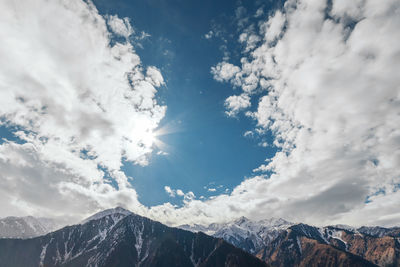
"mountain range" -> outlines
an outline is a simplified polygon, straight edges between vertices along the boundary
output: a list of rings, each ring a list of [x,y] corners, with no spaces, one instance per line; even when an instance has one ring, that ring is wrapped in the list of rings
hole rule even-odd
[[[343,225],[317,227],[299,223],[292,223],[280,218],[274,218],[258,221],[253,221],[243,217],[228,223],[215,223],[208,225],[182,225],[177,228],[170,227],[118,207],[97,213],[78,224],[70,226],[38,236],[28,234],[23,230],[18,237],[17,228],[12,228],[13,232],[9,237],[0,239],[0,267],[37,266],[400,266],[400,228],[367,227],[355,228]],[[19,225],[10,223],[13,219],[17,221],[22,218],[8,217],[8,225]],[[6,232],[5,224],[0,223],[0,233]]]
[[[27,238],[39,236],[55,230],[61,227],[63,225],[59,222],[50,218],[38,218],[31,216],[21,217],[17,217],[12,216],[0,219],[0,238]]]
[[[220,224],[212,224],[208,226],[196,225],[181,225],[180,228],[195,232],[201,231],[216,237],[222,238],[234,245],[254,255],[273,266],[400,266],[400,228],[367,227],[363,226],[357,229],[346,225],[341,225],[318,227],[300,223],[296,224],[280,219],[271,218],[267,220],[255,221],[242,217],[232,222]]]
[[[219,238],[212,237],[200,232],[196,233],[176,228],[172,228],[144,217],[139,216],[121,208],[104,211],[85,220],[80,224],[69,226],[42,236],[26,239],[6,238],[0,240],[0,266],[9,267],[66,266],[181,266],[268,266],[265,262]]]

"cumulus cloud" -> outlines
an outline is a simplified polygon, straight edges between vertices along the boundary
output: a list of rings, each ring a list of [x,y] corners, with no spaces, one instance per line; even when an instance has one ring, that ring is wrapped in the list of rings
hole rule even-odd
[[[21,131],[13,133],[22,141],[16,142],[7,141],[0,145],[1,183],[0,193],[2,200],[2,214],[7,215],[12,211],[17,215],[32,213],[45,216],[61,213],[80,215],[101,208],[122,205],[142,213],[144,209],[137,200],[136,192],[131,186],[126,176],[120,169],[123,160],[142,165],[148,164],[148,156],[152,151],[152,141],[149,137],[164,116],[166,107],[158,105],[155,99],[156,88],[165,82],[156,67],[148,67],[145,75],[140,59],[129,42],[110,42],[114,34],[127,37],[133,32],[128,19],[120,19],[116,16],[102,17],[91,2],[87,3],[79,0],[67,1],[7,1],[0,2],[0,37],[3,41],[0,50],[0,60],[9,63],[0,65],[0,116],[2,125],[15,127]]]
[[[171,197],[175,197],[175,191],[170,188],[172,187],[168,186],[165,186],[164,188],[167,194]]]
[[[278,11],[276,11],[273,16],[270,17],[267,21],[262,24],[261,28],[261,32],[262,34],[263,32],[265,41],[269,43],[273,42],[277,38],[282,34],[283,34],[282,30],[284,26],[286,21],[285,16],[282,12]]]
[[[153,212],[163,208],[166,220],[170,222],[180,221],[193,222],[192,217],[196,217],[197,222],[226,221],[236,217],[240,214],[256,219],[272,216],[314,224],[345,223],[355,225],[398,225],[400,217],[397,206],[400,196],[400,129],[400,78],[397,73],[400,66],[400,49],[398,45],[400,21],[400,4],[397,0],[381,1],[372,0],[358,1],[333,0],[331,5],[324,1],[300,1],[288,0],[284,6],[259,24],[258,34],[262,40],[249,55],[245,50],[239,67],[223,61],[211,69],[216,81],[229,81],[235,87],[241,87],[243,94],[260,101],[253,111],[244,113],[257,122],[255,130],[258,134],[272,134],[276,140],[270,145],[277,149],[277,153],[256,169],[260,175],[246,179],[230,193],[222,194],[205,201],[193,199],[180,208],[168,206],[154,207]]]
[[[222,63],[219,63],[214,67],[211,68],[211,72],[216,80],[221,82],[224,81],[228,81],[234,77],[236,73],[240,72],[240,68],[230,63],[224,62],[220,62]]]
[[[185,195],[181,189],[177,189],[176,192],[177,195],[180,196],[184,196]]]
[[[153,66],[149,66],[146,71],[146,75],[147,75],[146,79],[152,84],[157,87],[158,87],[165,84],[164,81],[163,77],[159,69]]]
[[[245,52],[247,52],[254,49],[256,47],[257,43],[261,41],[261,38],[256,34],[255,34],[248,32],[243,32],[239,37],[239,42],[243,43],[246,45],[244,51]]]
[[[223,69],[212,68],[215,80],[231,81],[234,86],[241,84],[243,92],[247,94],[256,88],[245,87],[250,76],[256,86],[268,90],[256,96],[261,98],[254,113],[246,113],[257,121],[258,126],[275,135],[274,145],[278,150],[275,156],[254,171],[272,172],[269,179],[255,178],[244,181],[240,187],[246,187],[246,194],[253,195],[255,201],[266,201],[262,206],[265,213],[315,223],[323,223],[335,221],[357,224],[392,223],[400,220],[393,201],[399,197],[398,185],[400,181],[400,132],[398,128],[400,121],[400,80],[396,73],[400,66],[400,50],[397,44],[400,34],[397,29],[400,25],[400,5],[398,1],[332,1],[332,8],[324,1],[286,1],[283,10],[276,11],[265,21],[260,23],[259,35],[264,41],[246,57],[241,59],[241,71],[234,74],[240,81],[233,80],[231,74],[222,79],[218,71]],[[368,214],[379,205],[383,208],[374,217]],[[245,35],[241,41],[253,43]],[[386,202],[381,199],[392,200]]]
[[[127,38],[132,34],[134,33],[133,29],[130,23],[129,18],[125,18],[121,19],[117,16],[115,15],[110,15],[112,16],[108,16],[107,23],[109,26],[112,32],[120,36]]]
[[[249,96],[245,94],[240,94],[242,95],[235,95],[228,97],[225,101],[225,105],[227,109],[226,114],[231,117],[236,115],[238,112],[251,106],[250,99],[250,97]]]

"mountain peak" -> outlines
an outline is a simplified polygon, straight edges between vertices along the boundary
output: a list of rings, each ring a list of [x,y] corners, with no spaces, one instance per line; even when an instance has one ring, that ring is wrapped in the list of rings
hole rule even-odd
[[[272,227],[275,226],[281,226],[285,225],[290,226],[288,225],[293,225],[293,223],[289,222],[284,219],[280,218],[270,217],[272,218],[265,219],[258,222],[263,225]]]
[[[250,221],[247,217],[243,216],[239,217],[238,219],[234,220],[234,223],[238,225],[241,225],[245,223]]]
[[[116,215],[122,219],[123,218],[129,215],[134,214],[132,212],[119,206],[118,206],[115,208],[107,209],[99,212],[85,219],[80,223],[83,224],[93,220],[97,220],[106,216],[111,216]]]

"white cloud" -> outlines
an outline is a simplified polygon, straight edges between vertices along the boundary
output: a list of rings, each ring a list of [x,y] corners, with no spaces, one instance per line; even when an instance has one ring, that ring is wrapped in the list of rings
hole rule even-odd
[[[315,224],[345,223],[357,226],[362,224],[399,225],[400,215],[396,204],[400,198],[400,129],[400,78],[397,73],[400,68],[400,49],[398,45],[400,21],[400,4],[397,0],[385,1],[344,1],[334,0],[330,12],[325,1],[295,1],[289,0],[283,9],[260,24],[259,35],[263,40],[250,55],[241,59],[242,66],[231,72],[222,71],[222,66],[229,63],[223,62],[211,69],[216,81],[229,81],[236,87],[241,86],[244,95],[261,97],[256,112],[246,114],[255,119],[258,125],[255,130],[258,134],[272,133],[275,137],[274,145],[279,151],[255,171],[272,171],[271,177],[261,175],[246,179],[229,194],[222,194],[205,201],[193,199],[180,208],[165,205],[152,208],[151,213],[162,209],[168,222],[194,222],[193,217],[199,222],[224,221],[243,215],[256,219],[273,216]],[[230,73],[225,76],[219,73]],[[252,81],[246,81],[250,76]]]
[[[108,16],[107,23],[112,31],[114,33],[120,36],[127,38],[134,33],[133,29],[130,23],[129,18],[125,18],[121,19],[117,16],[115,15]]]
[[[216,188],[208,188],[208,190],[206,191],[212,192],[216,192]]]
[[[257,10],[255,14],[255,17],[261,17],[264,13],[264,11],[262,7],[261,7],[258,9]]]
[[[262,31],[265,35],[265,40],[269,43],[275,40],[279,37],[279,35],[283,34],[282,30],[286,21],[285,16],[282,12],[278,11],[276,11],[273,16],[270,17],[262,26]]]
[[[313,223],[330,223],[334,221],[354,224],[371,223],[392,223],[400,218],[391,200],[386,203],[380,199],[397,199],[400,193],[397,189],[400,179],[399,165],[400,161],[400,132],[398,128],[400,121],[400,80],[396,73],[400,66],[400,49],[397,44],[400,34],[397,29],[400,25],[400,5],[398,1],[341,1],[335,0],[330,15],[326,17],[327,4],[323,1],[288,1],[282,11],[278,11],[261,25],[259,33],[264,40],[249,56],[242,58],[241,72],[235,72],[236,80],[229,75],[224,79],[214,74],[216,80],[230,80],[234,86],[241,85],[243,92],[248,95],[259,86],[267,90],[261,98],[256,112],[248,114],[257,120],[258,126],[275,134],[274,144],[280,151],[266,164],[262,165],[254,171],[273,171],[272,176],[267,180],[261,177],[246,180],[237,188],[246,188],[244,195],[254,197],[252,211],[260,201],[265,213]],[[369,212],[378,202],[382,208],[375,218]],[[370,199],[370,203],[365,202],[367,197],[382,189],[386,192]],[[228,201],[233,201],[237,196],[231,195]],[[237,209],[242,210],[243,204],[238,204]],[[390,215],[390,220],[383,219]],[[246,81],[251,77],[252,82]]]
[[[230,63],[224,62],[220,62],[222,63],[218,63],[216,66],[211,68],[211,72],[216,80],[221,81],[227,81],[231,79],[235,76],[236,73],[240,72],[240,68]]]
[[[191,201],[195,199],[196,198],[195,195],[192,191],[190,191],[184,195],[184,203],[190,202]]]
[[[225,105],[227,109],[226,114],[231,117],[236,115],[238,112],[251,106],[250,99],[250,97],[249,96],[245,94],[240,94],[242,95],[235,95],[228,97],[225,101]]]
[[[214,33],[211,29],[209,32],[204,35],[204,37],[207,39],[211,39],[214,35]]]
[[[246,179],[233,190],[206,200],[196,199],[194,192],[168,189],[185,200],[181,208],[168,203],[148,208],[138,202],[136,192],[120,169],[122,158],[137,164],[147,164],[152,148],[151,138],[146,138],[158,125],[166,110],[155,101],[156,87],[164,82],[157,69],[147,70],[145,76],[140,60],[129,43],[110,45],[106,22],[92,5],[75,0],[67,2],[36,0],[18,4],[14,1],[0,1],[1,39],[0,60],[7,63],[0,66],[0,115],[10,124],[22,128],[18,135],[26,144],[7,142],[0,145],[0,214],[7,215],[37,214],[41,216],[90,213],[97,209],[122,205],[136,212],[170,224],[199,223],[230,220],[240,214],[256,219],[273,216],[317,224],[335,223],[397,225],[400,217],[397,207],[400,197],[398,186],[400,178],[399,83],[400,52],[398,46],[400,21],[398,1],[333,1],[330,16],[325,16],[326,3],[322,1],[298,2],[289,0],[281,15],[272,15],[259,31],[260,42],[250,54],[242,59],[240,67],[226,62],[219,63],[211,70],[217,81],[229,81],[236,87],[242,87],[237,112],[245,111],[254,95],[262,94],[255,112],[245,112],[257,122],[256,134],[271,131],[276,137],[274,144],[280,151],[269,161],[259,167],[259,171],[273,171],[272,177],[262,175]],[[119,185],[117,190],[106,181],[108,174]],[[237,106],[228,103],[228,113]]]
[[[153,66],[149,66],[146,71],[147,79],[150,83],[157,87],[158,87],[165,84],[164,81],[163,77],[159,69]]]
[[[176,192],[177,195],[180,196],[184,196],[185,195],[181,189],[177,189]]]
[[[0,61],[9,63],[0,65],[0,116],[4,124],[19,127],[21,131],[16,133],[25,144],[6,142],[0,145],[0,163],[3,167],[0,175],[2,202],[1,215],[22,215],[26,214],[49,215],[62,213],[81,216],[100,208],[110,207],[121,204],[143,214],[145,209],[137,200],[137,196],[124,173],[120,171],[123,160],[143,165],[148,164],[148,155],[153,151],[151,134],[164,116],[166,107],[158,105],[155,99],[156,87],[163,84],[162,76],[156,68],[149,67],[144,75],[140,60],[130,42],[110,44],[112,34],[107,29],[107,23],[116,34],[127,36],[133,32],[127,19],[122,20],[113,15],[106,20],[99,15],[93,4],[77,0],[67,2],[37,0],[33,1],[1,1],[0,6],[0,36],[2,43],[0,50]],[[112,187],[105,177],[112,177],[119,189]]]
[[[257,35],[250,32],[243,32],[239,37],[239,42],[244,43],[246,46],[244,50],[244,52],[248,52],[256,47],[257,43],[261,41],[261,38]]]
[[[250,131],[246,131],[243,135],[245,137],[253,137],[254,136],[254,132],[249,130]]]
[[[169,153],[161,150],[160,149],[157,153],[157,155],[160,155],[165,156],[169,155]]]
[[[175,197],[175,191],[170,188],[172,187],[166,186],[164,188],[167,194],[171,197]]]

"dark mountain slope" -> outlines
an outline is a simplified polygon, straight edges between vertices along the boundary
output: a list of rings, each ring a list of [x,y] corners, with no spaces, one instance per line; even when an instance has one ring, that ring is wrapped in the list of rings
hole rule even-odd
[[[79,225],[69,226],[43,236],[25,240],[5,239],[0,239],[0,266],[10,267],[51,266],[158,266],[265,266],[267,265],[255,257],[227,243],[221,239],[214,238],[201,233],[194,233],[175,228],[171,228],[162,224],[134,214],[130,215],[116,213],[95,219]]]

